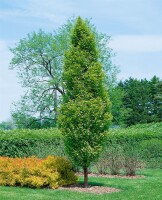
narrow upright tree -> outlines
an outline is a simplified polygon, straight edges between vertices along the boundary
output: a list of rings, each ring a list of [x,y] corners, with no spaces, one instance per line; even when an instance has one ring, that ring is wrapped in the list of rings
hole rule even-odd
[[[59,116],[59,125],[61,129],[62,133],[64,137],[65,149],[69,156],[77,166],[81,166],[84,171],[84,186],[87,187],[88,185],[88,168],[93,160],[94,162],[103,150],[106,140],[107,135],[107,131],[109,127],[110,122],[112,118],[110,111],[111,104],[108,97],[108,93],[104,84],[104,75],[101,64],[98,61],[98,54],[93,33],[91,31],[84,21],[79,17],[78,17],[73,29],[71,41],[71,46],[70,50],[65,53],[65,59],[63,75],[63,80],[65,87],[65,93],[63,96],[63,103],[61,106]]]

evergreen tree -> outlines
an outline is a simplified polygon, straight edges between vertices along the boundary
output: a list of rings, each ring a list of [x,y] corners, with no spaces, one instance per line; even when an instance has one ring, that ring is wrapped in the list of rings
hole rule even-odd
[[[154,76],[150,81],[151,94],[150,103],[150,108],[151,106],[150,112],[151,120],[155,122],[159,122],[162,121],[162,79],[161,81],[158,77]]]
[[[108,93],[104,84],[104,73],[101,65],[98,61],[98,54],[95,41],[94,35],[84,21],[79,17],[78,18],[75,25],[73,30],[71,42],[71,48],[66,52],[65,57],[64,69],[63,74],[63,78],[65,93],[63,96],[63,103],[61,106],[59,116],[59,125],[63,134],[66,151],[69,156],[75,164],[82,167],[84,171],[84,186],[87,187],[88,183],[88,168],[93,160],[94,162],[103,150],[106,141],[107,133],[112,116],[111,117],[110,110],[111,104],[108,97]]]
[[[125,110],[127,114],[125,115],[124,119],[125,125],[130,126],[130,125],[134,125],[140,123],[145,123],[158,122],[162,121],[162,81],[157,77],[155,76],[149,81],[145,79],[138,80],[133,78],[128,78],[130,79],[123,81],[125,82],[120,82],[118,86],[123,90],[123,95],[124,93],[122,100],[121,109]]]

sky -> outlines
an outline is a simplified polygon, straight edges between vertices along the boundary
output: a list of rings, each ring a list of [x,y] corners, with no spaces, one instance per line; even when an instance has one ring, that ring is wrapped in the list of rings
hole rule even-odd
[[[118,80],[124,80],[130,77],[141,79],[145,78],[149,79],[156,75],[162,79],[162,11],[162,0],[80,0],[4,0],[0,0],[0,122],[10,119],[10,110],[12,103],[20,99],[20,96],[23,95],[23,90],[16,75],[15,71],[9,69],[9,65],[12,55],[8,47],[13,47],[20,39],[25,38],[27,34],[40,29],[48,32],[52,32],[66,22],[66,20],[73,16],[80,16],[83,18],[92,18],[91,22],[96,26],[98,31],[111,36],[110,46],[116,54],[113,60],[114,64],[118,65],[120,69],[120,73],[118,75]]]

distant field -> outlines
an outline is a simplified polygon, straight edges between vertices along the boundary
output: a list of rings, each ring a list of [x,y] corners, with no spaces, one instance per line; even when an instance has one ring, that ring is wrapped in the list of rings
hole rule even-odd
[[[89,180],[91,185],[100,185],[117,188],[121,189],[121,192],[115,193],[98,195],[68,191],[60,191],[59,189],[55,190],[39,189],[33,189],[14,187],[0,187],[0,200],[162,200],[162,170],[158,169],[148,169],[141,172],[145,175],[145,178],[134,179],[108,178],[102,178],[90,177]],[[80,178],[80,182],[82,182],[83,178]]]

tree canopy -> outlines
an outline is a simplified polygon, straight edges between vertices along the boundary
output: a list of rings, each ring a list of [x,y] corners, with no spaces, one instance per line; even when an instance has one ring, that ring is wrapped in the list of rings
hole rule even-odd
[[[46,33],[42,30],[28,34],[26,38],[21,39],[15,47],[11,48],[11,52],[13,53],[13,57],[11,61],[11,69],[16,69],[18,74],[19,80],[25,91],[25,93],[20,100],[21,101],[16,102],[12,108],[12,115],[14,120],[18,127],[23,127],[32,128],[34,123],[34,128],[38,123],[38,127],[44,127],[43,124],[48,121],[49,126],[55,126],[57,118],[57,109],[60,102],[62,98],[64,92],[64,88],[62,82],[63,61],[64,57],[64,53],[69,49],[70,45],[70,40],[73,24],[74,26],[75,19],[70,19],[63,25],[52,33]],[[89,20],[86,20],[85,24],[86,23],[93,33],[95,37],[95,40],[98,51],[98,59],[102,65],[106,76],[104,77],[106,85],[110,92],[110,97],[112,102],[115,95],[111,95],[111,90],[113,93],[113,89],[117,84],[117,80],[116,76],[118,72],[118,68],[114,65],[112,63],[111,59],[114,54],[108,45],[110,37],[97,31],[96,27],[91,24]],[[116,105],[114,102],[113,106],[114,110]]]
[[[72,33],[70,49],[65,53],[63,76],[63,81],[65,92],[63,96],[63,103],[61,106],[59,116],[59,125],[62,131],[64,143],[65,143],[66,152],[76,165],[81,166],[84,170],[84,185],[86,188],[88,181],[88,172],[87,170],[90,165],[92,161],[96,160],[103,149],[106,141],[107,133],[112,117],[110,113],[110,109],[111,105],[110,101],[108,97],[108,92],[105,85],[104,78],[104,73],[101,64],[98,60],[98,52],[94,35],[90,29],[87,25],[85,21],[78,17]]]

